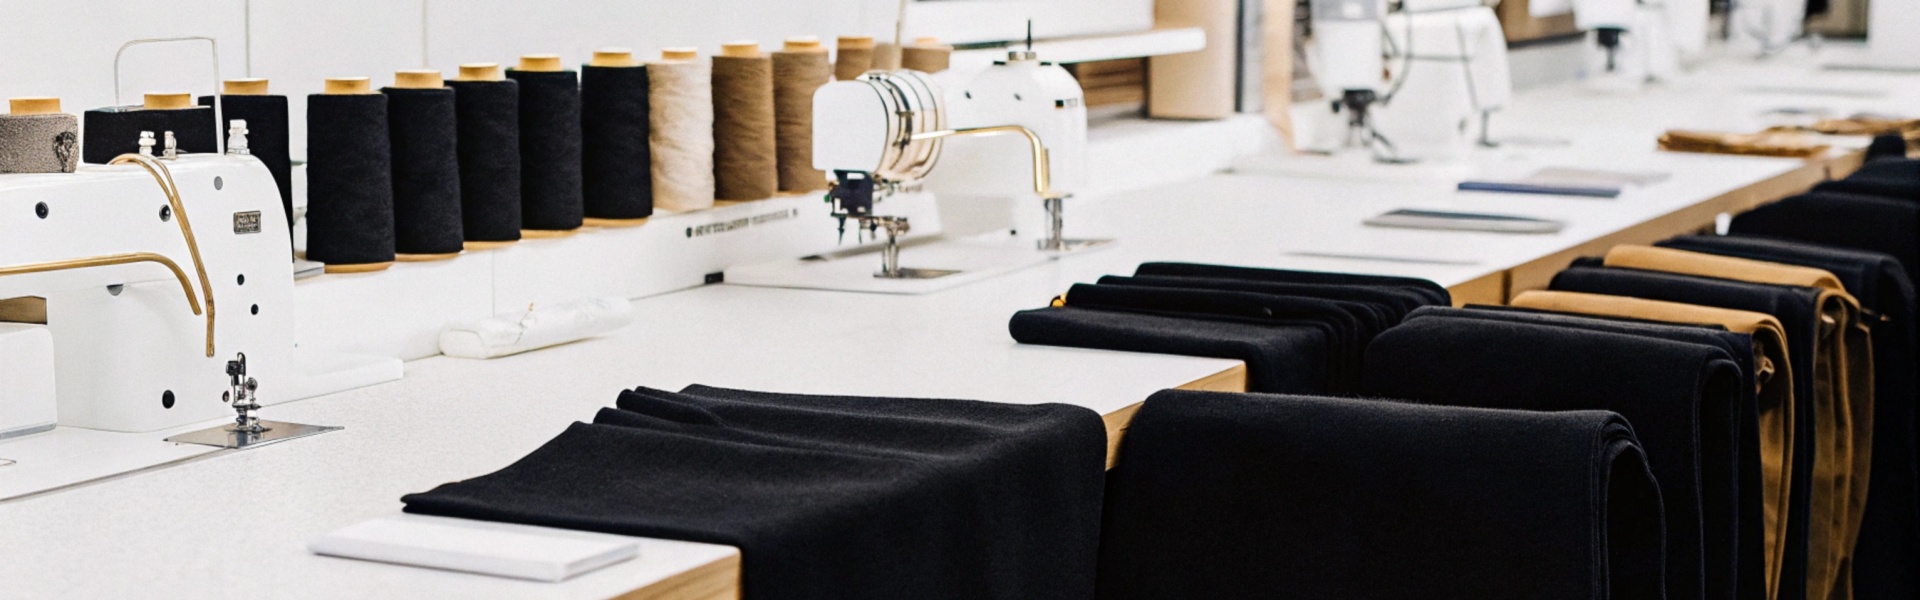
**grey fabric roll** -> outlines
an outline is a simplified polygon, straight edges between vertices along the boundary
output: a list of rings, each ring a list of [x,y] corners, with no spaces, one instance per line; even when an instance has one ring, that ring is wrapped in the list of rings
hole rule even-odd
[[[76,168],[80,158],[77,116],[69,114],[56,113],[24,115],[0,115],[0,173],[72,173]]]

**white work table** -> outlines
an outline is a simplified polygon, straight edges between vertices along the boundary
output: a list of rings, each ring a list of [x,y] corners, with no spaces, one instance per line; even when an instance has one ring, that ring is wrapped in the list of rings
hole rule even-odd
[[[1040,307],[1072,284],[1130,272],[1143,261],[1186,261],[1413,276],[1448,286],[1464,301],[1501,302],[1520,271],[1588,250],[1596,242],[1653,234],[1643,224],[1727,206],[1752,206],[1811,184],[1825,167],[1804,161],[1654,153],[1642,127],[1631,150],[1625,134],[1586,134],[1561,111],[1577,147],[1511,153],[1488,169],[1584,164],[1601,168],[1671,170],[1673,179],[1611,200],[1455,192],[1451,182],[1395,183],[1219,174],[1141,190],[1069,201],[1069,235],[1120,238],[1120,244],[927,296],[893,296],[716,285],[635,301],[635,325],[606,337],[487,362],[433,357],[409,363],[403,381],[267,408],[267,419],[345,426],[345,430],[243,452],[221,452],[190,462],[0,504],[0,594],[9,597],[194,597],[244,590],[276,597],[463,597],[601,598],[633,593],[635,597],[702,598],[730,595],[738,578],[738,552],[726,546],[647,540],[639,558],[556,585],[312,556],[304,542],[341,526],[396,513],[401,495],[502,468],[636,385],[673,390],[692,383],[782,392],[963,398],[1014,403],[1062,402],[1121,417],[1153,391],[1176,386],[1227,388],[1241,381],[1238,361],[1016,345],[1005,330],[1016,310]],[[1365,217],[1402,207],[1503,212],[1567,220],[1567,230],[1550,236],[1379,229],[1360,224]],[[1521,94],[1518,104],[1559,102],[1560,89]],[[1408,261],[1297,255],[1302,252],[1412,258]]]

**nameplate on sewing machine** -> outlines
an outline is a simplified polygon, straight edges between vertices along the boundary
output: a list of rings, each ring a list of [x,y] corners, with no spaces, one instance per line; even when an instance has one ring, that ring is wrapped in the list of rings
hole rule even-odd
[[[786,209],[777,211],[685,228],[687,238],[694,238],[725,233],[771,222],[786,220],[796,217],[799,213],[798,209]]]
[[[261,212],[257,211],[235,212],[233,218],[233,230],[235,234],[257,234],[261,232]]]

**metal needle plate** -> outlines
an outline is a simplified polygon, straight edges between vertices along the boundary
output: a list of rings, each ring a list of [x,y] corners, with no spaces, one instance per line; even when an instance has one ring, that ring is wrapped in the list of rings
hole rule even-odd
[[[897,274],[888,274],[880,271],[874,274],[875,278],[896,279],[934,279],[962,273],[963,271],[957,270],[912,268],[900,268]]]
[[[336,426],[318,426],[261,420],[259,424],[268,430],[258,433],[244,433],[231,430],[227,425],[176,435],[165,439],[169,442],[195,444],[224,448],[241,449],[250,448],[342,429]]]

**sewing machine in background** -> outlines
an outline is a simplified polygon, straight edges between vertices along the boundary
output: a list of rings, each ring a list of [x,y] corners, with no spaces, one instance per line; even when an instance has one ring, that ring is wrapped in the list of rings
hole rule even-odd
[[[836,178],[828,198],[843,235],[878,244],[831,255],[727,269],[724,280],[734,284],[895,293],[927,293],[1042,262],[1054,255],[1100,246],[1110,240],[1073,240],[1065,234],[1065,203],[1086,179],[1086,112],[1079,83],[1060,66],[1040,61],[1032,51],[1016,50],[993,66],[962,81],[912,71],[870,72],[855,80],[829,83],[814,96],[814,165]],[[1000,231],[966,238],[931,241],[941,224],[912,220],[888,210],[888,199],[937,193],[943,204],[942,215],[952,212],[947,204],[964,205],[967,212],[1009,224]],[[909,260],[902,260],[903,248],[912,250]]]
[[[1504,34],[1492,10],[1476,0],[1418,0],[1403,2],[1394,10],[1380,0],[1317,0],[1313,6],[1313,39],[1308,53],[1314,73],[1328,101],[1307,115],[1301,129],[1302,147],[1311,153],[1328,155],[1342,166],[1324,169],[1326,161],[1286,160],[1238,164],[1235,169],[1312,175],[1316,171],[1351,173],[1363,163],[1454,163],[1463,158],[1478,145],[1490,143],[1485,134],[1491,115],[1509,104],[1512,93]]]
[[[1697,59],[1706,47],[1710,5],[1704,0],[1659,0],[1644,2],[1629,0],[1573,0],[1573,11],[1577,27],[1586,32],[1586,80],[1591,87],[1632,91],[1651,81],[1671,81],[1679,76],[1685,63]]]

